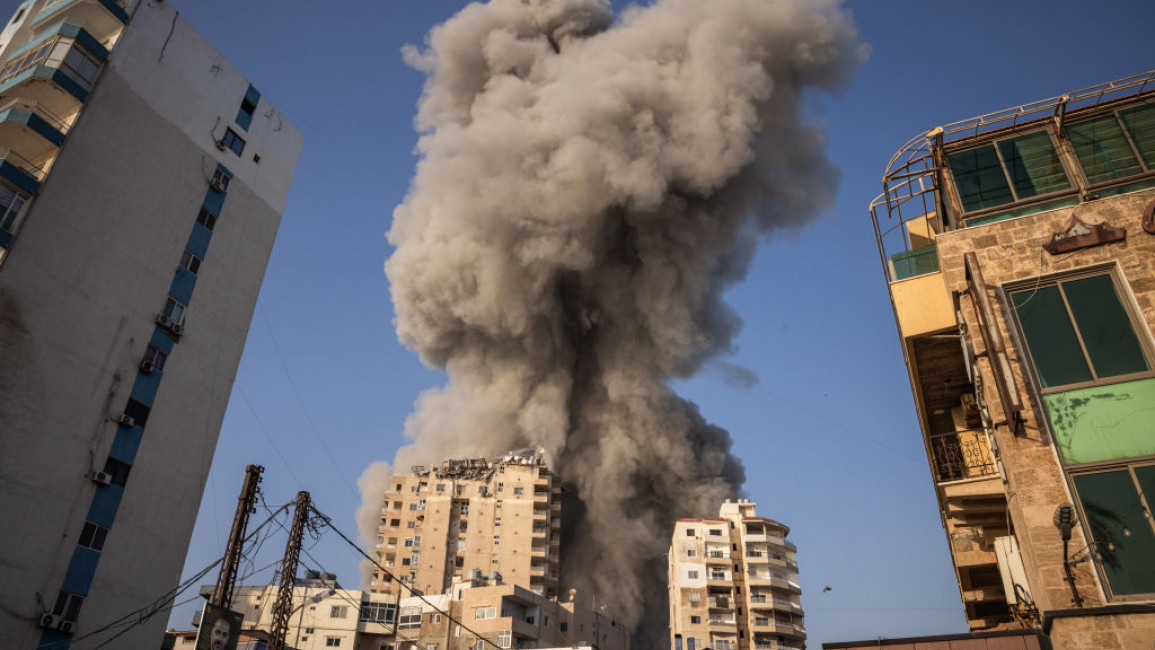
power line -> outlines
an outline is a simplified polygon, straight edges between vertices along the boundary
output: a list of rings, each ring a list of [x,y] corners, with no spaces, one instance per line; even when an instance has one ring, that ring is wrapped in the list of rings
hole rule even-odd
[[[282,368],[300,408],[309,425],[309,429],[324,451],[337,474],[350,490],[355,498],[360,495],[349,481],[345,473],[340,468],[327,444],[321,436],[315,422],[312,417],[290,372],[268,319],[259,300],[256,308],[260,314]]]
[[[467,626],[464,622],[438,607],[428,600],[424,595],[410,587],[407,583],[400,580],[377,561],[369,555],[355,542],[333,525],[332,520],[313,506],[313,511],[325,524],[329,528],[363,557],[368,560],[388,577],[396,582],[413,596],[418,598],[436,612],[445,616],[449,621],[458,625],[476,638],[485,642],[497,650],[505,650],[495,642],[485,637],[480,633]],[[398,614],[400,617],[400,607]]]

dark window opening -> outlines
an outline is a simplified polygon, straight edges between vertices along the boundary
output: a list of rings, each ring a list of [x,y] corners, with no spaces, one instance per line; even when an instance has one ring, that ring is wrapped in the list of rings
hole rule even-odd
[[[215,191],[222,192],[227,191],[231,180],[230,176],[219,169],[216,169],[210,181],[210,185]]]
[[[103,472],[107,474],[111,477],[110,483],[119,486],[124,487],[127,481],[131,466],[111,458],[107,458]]]
[[[102,551],[109,529],[89,521],[85,524],[77,545],[97,551]]]
[[[52,614],[62,617],[65,621],[74,622],[78,619],[79,613],[84,601],[85,597],[62,590],[59,593],[52,610]]]
[[[186,249],[182,254],[180,262],[180,266],[186,269],[195,275],[198,273],[202,260],[198,257]]]
[[[130,398],[127,402],[124,412],[128,416],[132,417],[136,425],[142,427],[146,425],[151,409],[147,406],[134,399]]]
[[[153,369],[163,371],[168,355],[163,351],[150,343],[142,361],[142,370],[151,371]]]
[[[202,207],[198,215],[197,222],[198,223],[204,226],[211,231],[213,230],[218,217],[207,209]]]
[[[246,97],[247,98],[242,99],[241,110],[245,113],[251,116],[255,113],[256,105]]]

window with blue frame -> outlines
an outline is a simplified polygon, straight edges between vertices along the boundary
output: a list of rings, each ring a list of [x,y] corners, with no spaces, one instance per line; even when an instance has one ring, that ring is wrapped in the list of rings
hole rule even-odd
[[[221,141],[221,145],[225,148],[230,150],[239,157],[242,153],[246,142],[241,138],[229,127]]]

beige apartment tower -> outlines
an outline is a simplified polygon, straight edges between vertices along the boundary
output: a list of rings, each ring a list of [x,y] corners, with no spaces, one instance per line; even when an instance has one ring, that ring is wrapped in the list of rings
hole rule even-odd
[[[718,517],[677,520],[669,554],[669,595],[671,644],[672,650],[800,650],[805,648],[806,633],[803,623],[795,545],[785,539],[790,530],[779,522],[755,515],[755,503],[741,499],[722,503]]]
[[[473,580],[484,578],[520,586],[546,597],[557,597],[560,541],[561,487],[544,462],[541,449],[530,449],[495,460],[479,459],[449,460],[434,468],[414,467],[412,474],[394,476],[392,489],[385,494],[380,526],[379,563],[398,580],[378,569],[373,578],[371,590],[382,593],[410,594],[398,581],[424,594],[440,594],[449,589],[454,579]]]
[[[1149,648],[1155,635],[1155,422],[1155,343],[1151,331],[1155,318],[1155,71],[1140,75],[935,128],[913,138],[894,155],[871,211],[935,490],[969,625],[974,630],[1020,629],[1044,634],[1055,648]]]

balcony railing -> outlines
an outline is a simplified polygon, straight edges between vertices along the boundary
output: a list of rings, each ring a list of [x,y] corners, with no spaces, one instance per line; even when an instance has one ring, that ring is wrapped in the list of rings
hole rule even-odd
[[[23,98],[15,98],[0,105],[0,113],[12,109],[25,110],[34,113],[62,134],[67,134],[71,126],[41,103],[31,99]]]
[[[977,430],[931,436],[930,441],[939,482],[954,481],[996,475],[998,471],[993,459],[985,432]]]
[[[35,165],[17,153],[7,148],[0,147],[0,161],[5,162],[17,168],[30,176],[38,182],[43,180],[45,173],[44,169],[40,166]]]

